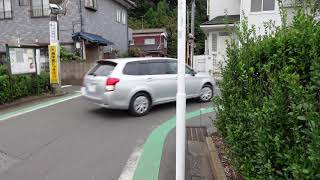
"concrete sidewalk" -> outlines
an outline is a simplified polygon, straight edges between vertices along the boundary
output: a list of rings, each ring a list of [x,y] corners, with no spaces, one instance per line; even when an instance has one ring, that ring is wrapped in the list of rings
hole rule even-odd
[[[191,140],[189,136],[187,143],[186,162],[186,180],[212,180],[213,178],[206,145],[205,142]],[[162,154],[159,176],[158,180],[175,180],[175,147],[176,143],[175,134],[175,129],[173,129],[168,135],[165,142]],[[213,112],[193,118],[187,123],[187,127],[204,127],[208,129],[208,131],[212,131],[214,127],[211,121],[215,119],[215,113]]]

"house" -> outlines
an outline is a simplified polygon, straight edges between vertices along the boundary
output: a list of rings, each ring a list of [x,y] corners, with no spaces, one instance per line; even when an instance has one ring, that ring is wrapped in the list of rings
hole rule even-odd
[[[123,53],[127,52],[129,44],[128,35],[127,14],[127,10],[136,6],[131,0],[69,0],[65,15],[59,16],[59,40],[61,45],[72,51],[77,52],[85,59],[90,60],[94,60],[108,56],[113,53]],[[44,57],[48,56],[47,47],[49,43],[49,25],[50,15],[49,0],[0,0],[0,58],[5,54],[5,44],[32,44],[41,48],[41,56]]]
[[[238,23],[243,20],[244,16],[247,17],[249,28],[254,24],[257,35],[262,35],[266,33],[264,26],[264,24],[271,21],[274,25],[279,26],[281,25],[281,18],[279,6],[277,0],[207,0],[207,13],[209,21],[205,22],[200,26],[207,36],[205,43],[205,51],[204,55],[194,56],[194,68],[198,71],[205,71],[219,76],[221,69],[226,63],[226,46],[227,48],[226,40],[235,34],[231,31],[235,28],[235,23]],[[291,21],[293,16],[293,9],[289,0],[284,3],[288,11],[288,21]]]
[[[166,31],[166,29],[141,29],[139,30],[133,30],[133,37],[131,42],[130,43],[130,48],[138,48],[143,51],[142,56],[161,57],[167,56],[167,39],[168,35]]]

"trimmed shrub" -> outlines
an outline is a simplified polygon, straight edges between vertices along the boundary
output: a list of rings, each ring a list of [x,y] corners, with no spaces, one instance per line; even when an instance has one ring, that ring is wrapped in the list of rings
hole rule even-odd
[[[231,162],[246,179],[320,179],[320,24],[311,16],[306,14],[299,10],[290,27],[275,28],[271,34],[264,36],[256,36],[253,28],[249,28],[245,20],[236,30],[237,40],[233,39],[228,43],[227,53],[228,57],[227,65],[223,72],[223,80],[221,84],[222,97],[216,99],[218,114],[217,126],[229,146]]]
[[[6,75],[0,75],[0,104],[2,104],[8,101],[9,101],[10,97],[10,90],[9,77]]]
[[[47,73],[40,73],[42,74],[38,76],[32,75],[22,75],[12,76],[11,78],[7,75],[7,71],[4,67],[0,66],[0,104],[3,104],[23,97],[44,93],[49,91],[50,85],[49,78],[49,74]]]
[[[77,55],[74,53],[73,53],[64,47],[62,45],[60,48],[60,55],[61,61],[67,61],[80,60],[81,58]]]

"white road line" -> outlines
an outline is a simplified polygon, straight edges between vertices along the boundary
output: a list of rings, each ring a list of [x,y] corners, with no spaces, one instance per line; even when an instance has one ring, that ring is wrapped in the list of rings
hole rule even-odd
[[[18,116],[34,111],[57,104],[63,102],[76,98],[80,97],[82,95],[78,93],[77,94],[65,97],[64,97],[57,99],[42,103],[32,106],[27,107],[11,112],[6,113],[2,115],[0,115],[0,121],[3,121],[10,118]]]
[[[132,180],[134,173],[138,163],[143,150],[143,145],[136,147],[130,156],[120,176],[118,180]]]
[[[73,86],[71,85],[63,85],[65,86],[61,86],[61,88],[65,88]]]

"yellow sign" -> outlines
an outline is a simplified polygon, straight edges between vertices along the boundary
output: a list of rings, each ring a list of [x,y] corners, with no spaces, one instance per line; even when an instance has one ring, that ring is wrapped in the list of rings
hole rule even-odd
[[[59,68],[57,56],[58,56],[57,47],[56,45],[49,45],[49,59],[50,75],[50,83],[53,84],[59,84],[59,72],[58,68]]]

